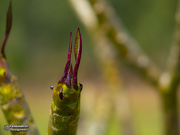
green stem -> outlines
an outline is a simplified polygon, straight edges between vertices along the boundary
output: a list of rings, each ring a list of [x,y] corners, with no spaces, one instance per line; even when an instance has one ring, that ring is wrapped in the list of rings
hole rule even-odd
[[[174,93],[168,93],[164,94],[164,93],[161,94],[162,98],[163,105],[165,126],[165,134],[168,135],[179,135],[179,130],[178,125],[179,127],[178,116],[178,109],[177,96],[176,92],[172,92]]]
[[[179,128],[178,109],[178,98],[177,96],[178,88],[180,81],[180,39],[180,34],[179,36],[180,30],[180,1],[178,1],[177,4],[176,21],[175,38],[171,46],[170,53],[168,58],[166,71],[165,73],[161,75],[160,80],[162,79],[165,81],[160,81],[159,86],[160,86],[160,91],[162,99],[163,107],[164,110],[165,126],[166,135],[179,135]],[[166,74],[165,76],[163,75]]]
[[[168,135],[179,135],[179,128],[178,111],[178,100],[177,96],[178,88],[180,80],[179,71],[179,61],[176,66],[176,69],[174,69],[174,73],[168,76],[168,75],[163,77],[165,81],[166,80],[163,84],[163,81],[160,81],[160,92],[162,101],[164,117],[164,121],[165,125],[164,126],[165,134]],[[167,72],[170,73],[171,71]],[[172,78],[169,78],[170,77]]]
[[[55,102],[52,102],[50,114],[49,124],[48,131],[48,135],[76,135],[76,131],[77,131],[79,117],[80,109],[76,109],[76,111],[72,112],[64,113],[64,109],[67,109],[68,106],[64,107],[66,108],[60,108],[60,109],[53,103]],[[75,108],[78,108],[79,104],[79,101],[78,103]]]
[[[162,80],[170,80],[168,81],[160,81],[160,91],[162,99],[163,107],[164,111],[165,127],[165,134],[168,135],[179,135],[179,128],[178,109],[178,96],[177,98],[178,92],[178,88],[180,81],[180,0],[178,0],[177,4],[176,21],[175,38],[171,46],[170,53],[168,58],[166,72],[166,76],[159,78],[165,78]],[[164,74],[160,75],[163,76],[163,75]]]

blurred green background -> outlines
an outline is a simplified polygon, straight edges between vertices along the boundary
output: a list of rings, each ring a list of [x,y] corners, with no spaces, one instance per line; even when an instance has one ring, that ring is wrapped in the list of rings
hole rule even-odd
[[[74,37],[78,27],[80,27],[83,43],[83,55],[79,71],[79,80],[84,86],[82,94],[82,108],[91,104],[91,101],[87,101],[86,97],[90,94],[98,92],[98,89],[103,83],[100,70],[98,66],[98,62],[93,51],[93,43],[86,29],[78,19],[73,9],[69,3],[69,1],[41,1],[33,0],[29,1],[17,0],[13,2],[13,24],[11,33],[7,43],[6,50],[7,59],[13,73],[19,77],[19,81],[31,109],[31,111],[42,135],[46,135],[48,122],[50,105],[51,105],[52,92],[49,87],[53,84],[55,87],[63,72],[66,60],[69,38],[69,33],[72,32]],[[168,54],[170,45],[172,41],[175,22],[174,20],[177,2],[176,0],[111,0],[110,2],[114,7],[129,32],[140,44],[145,51],[157,64],[163,68],[166,63],[166,58]],[[131,104],[133,121],[136,135],[162,135],[162,118],[161,103],[157,94],[152,87],[141,80],[137,75],[130,71],[126,77],[127,84],[128,98]],[[4,36],[5,30],[6,11],[8,7],[9,1],[1,0],[0,3],[0,41],[2,41]],[[0,124],[0,131],[2,131],[5,123],[2,112],[0,112]]]

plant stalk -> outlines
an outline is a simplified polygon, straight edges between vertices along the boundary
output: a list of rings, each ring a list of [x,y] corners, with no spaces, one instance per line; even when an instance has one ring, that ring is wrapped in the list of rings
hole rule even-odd
[[[179,135],[179,129],[178,114],[178,109],[177,96],[176,92],[174,92],[172,93],[165,94],[163,93],[161,94],[162,98],[163,109],[165,126],[164,127],[165,135]]]

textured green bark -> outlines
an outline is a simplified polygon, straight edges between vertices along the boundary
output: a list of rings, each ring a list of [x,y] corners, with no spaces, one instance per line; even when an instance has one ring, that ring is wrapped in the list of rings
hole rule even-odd
[[[11,73],[9,69],[6,61],[4,58],[0,58],[0,105],[1,107],[5,117],[9,125],[24,125],[29,126],[28,131],[26,132],[12,132],[13,135],[39,135],[39,133],[36,126],[31,114],[30,110],[26,101],[23,93],[21,90],[16,77]]]

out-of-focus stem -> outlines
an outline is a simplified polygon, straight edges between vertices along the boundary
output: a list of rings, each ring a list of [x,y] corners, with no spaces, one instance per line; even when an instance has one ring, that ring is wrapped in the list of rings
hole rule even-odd
[[[162,99],[164,118],[164,125],[165,123],[164,127],[165,135],[179,135],[179,129],[178,112],[178,107],[177,96],[176,91],[172,91],[174,92],[163,92],[161,93]],[[160,90],[164,90],[166,89],[162,89]],[[175,89],[177,89],[176,87]]]
[[[122,81],[120,77],[120,70],[118,65],[117,54],[115,50],[107,38],[100,36],[97,32],[96,35],[94,37],[95,43],[96,41],[96,46],[94,47],[96,51],[96,56],[97,56],[101,66],[101,70],[105,80],[106,84],[106,86],[109,97],[108,101],[112,104],[111,108],[108,108],[111,110],[110,114],[114,114],[115,116],[119,121],[119,127],[121,127],[120,124],[122,125],[122,131],[124,135],[133,135],[133,129],[131,116],[130,111],[129,103],[127,99],[127,96],[123,90],[122,85]],[[109,123],[113,117],[109,117],[107,120],[107,123]],[[108,127],[109,125],[107,124],[106,126]]]
[[[160,92],[162,97],[164,113],[165,125],[165,130],[166,135],[179,135],[179,130],[178,111],[178,98],[177,96],[178,88],[180,80],[180,0],[179,0],[177,5],[176,20],[175,38],[171,47],[170,53],[168,58],[166,71],[161,75],[160,80],[159,87],[160,85]]]
[[[17,130],[16,128],[14,132],[12,127],[10,127],[10,131],[11,131],[13,135],[39,135],[39,133],[36,125],[31,114],[30,110],[26,101],[23,93],[19,86],[17,78],[13,75],[8,65],[5,55],[5,47],[7,40],[8,39],[12,24],[12,1],[10,0],[9,7],[7,12],[6,23],[6,30],[4,39],[1,46],[0,61],[0,106],[9,125],[21,125],[28,126],[27,132],[16,132]]]
[[[173,73],[170,77],[168,73],[166,73],[162,74],[162,77],[160,79],[159,88],[161,96],[163,108],[164,120],[164,127],[165,135],[179,135],[179,128],[178,111],[178,103],[177,92],[179,84],[180,79],[178,71],[174,71],[174,75]],[[177,66],[179,67],[178,64]]]

